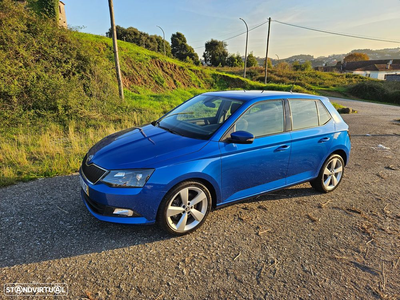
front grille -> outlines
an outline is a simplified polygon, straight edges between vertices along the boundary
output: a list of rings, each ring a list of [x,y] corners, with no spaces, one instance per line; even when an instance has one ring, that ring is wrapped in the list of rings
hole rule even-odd
[[[96,183],[107,171],[99,167],[94,164],[87,165],[86,161],[87,159],[87,154],[83,160],[81,169],[84,175],[91,183]]]

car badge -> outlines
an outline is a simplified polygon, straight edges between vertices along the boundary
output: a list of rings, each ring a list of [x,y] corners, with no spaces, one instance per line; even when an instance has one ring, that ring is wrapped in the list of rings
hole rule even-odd
[[[86,161],[86,164],[89,164],[93,158],[95,156],[93,155],[89,155]]]

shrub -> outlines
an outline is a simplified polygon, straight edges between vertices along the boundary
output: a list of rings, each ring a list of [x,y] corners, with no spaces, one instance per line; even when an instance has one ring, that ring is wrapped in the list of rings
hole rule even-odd
[[[351,95],[364,99],[391,103],[400,104],[400,83],[395,82],[373,81],[367,81],[365,82],[359,83],[349,88],[348,91]]]

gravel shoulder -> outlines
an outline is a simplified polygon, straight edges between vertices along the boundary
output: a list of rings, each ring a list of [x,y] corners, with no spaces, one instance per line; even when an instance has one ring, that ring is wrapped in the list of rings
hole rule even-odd
[[[294,299],[400,299],[400,125],[393,120],[400,119],[400,107],[333,98],[334,102],[357,109],[358,113],[342,116],[349,125],[352,138],[352,154],[341,185],[335,192],[323,195],[314,191],[308,183],[269,194],[212,212],[203,227],[193,234],[181,237],[170,237],[155,226],[128,226],[99,222],[88,213],[79,196],[79,180],[77,175],[38,180],[0,189],[0,222],[1,228],[0,263],[0,283],[67,283],[70,293],[62,299]]]

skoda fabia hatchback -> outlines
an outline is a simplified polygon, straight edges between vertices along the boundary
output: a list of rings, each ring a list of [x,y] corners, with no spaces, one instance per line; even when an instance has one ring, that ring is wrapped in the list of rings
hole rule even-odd
[[[274,190],[309,181],[316,190],[326,193],[335,190],[342,180],[345,166],[349,160],[350,146],[348,127],[326,97],[303,94],[269,91],[226,91],[201,94],[185,102],[151,124],[140,127],[134,127],[108,136],[92,147],[84,158],[80,170],[81,194],[88,211],[97,218],[104,221],[129,224],[151,224],[156,222],[169,233],[180,235],[194,231],[202,225],[211,209],[215,208]]]

